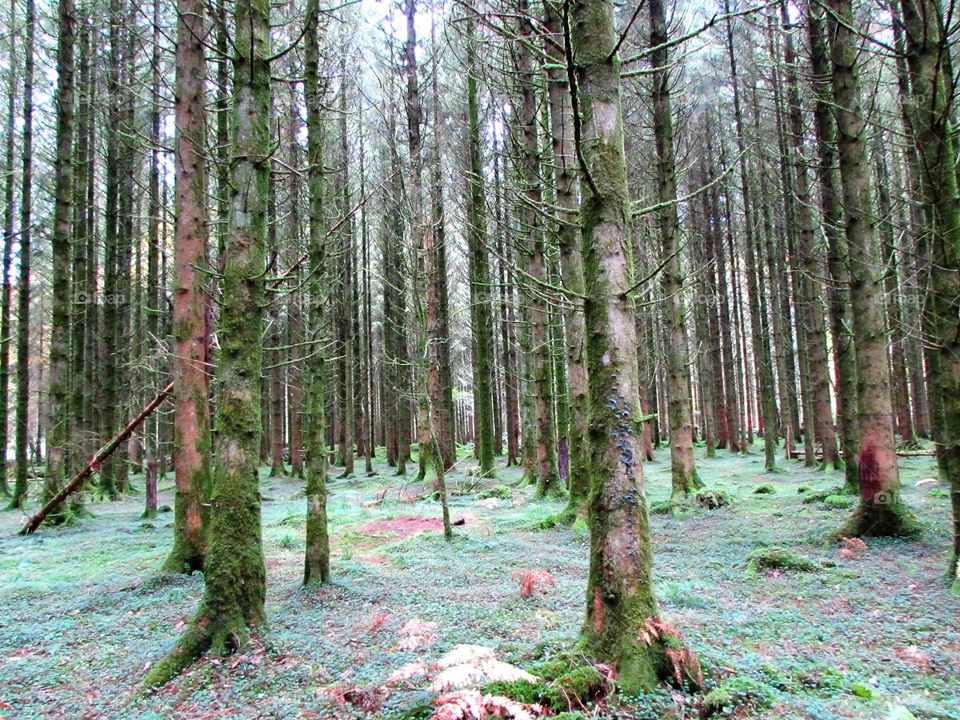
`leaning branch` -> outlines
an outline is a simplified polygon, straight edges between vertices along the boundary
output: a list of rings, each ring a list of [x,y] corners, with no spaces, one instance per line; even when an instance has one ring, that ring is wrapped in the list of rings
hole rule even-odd
[[[172,392],[175,383],[171,382],[132,420],[91,458],[86,467],[74,476],[68,484],[61,490],[18,531],[21,536],[33,533],[50,513],[55,509],[70,495],[81,487],[86,479],[113,453],[120,444],[130,437],[136,429]]]

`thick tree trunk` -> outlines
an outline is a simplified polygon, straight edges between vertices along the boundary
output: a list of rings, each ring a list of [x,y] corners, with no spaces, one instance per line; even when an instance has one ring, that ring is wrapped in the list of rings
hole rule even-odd
[[[865,124],[859,89],[855,21],[850,0],[829,0],[829,8],[836,19],[832,24],[833,45],[831,54],[833,95],[837,119],[838,149],[845,215],[845,230],[848,243],[854,330],[857,362],[860,429],[859,466],[860,504],[841,532],[849,536],[909,534],[917,529],[901,498],[890,394],[890,381],[884,332],[882,278],[877,270],[877,261],[880,256],[874,229],[872,189],[864,136]]]
[[[932,221],[930,292],[927,296],[924,309],[924,334],[931,351],[931,385],[941,402],[938,428],[934,428],[938,448],[937,461],[942,475],[950,484],[953,519],[953,544],[950,571],[954,578],[953,592],[960,595],[960,582],[957,567],[960,562],[960,324],[957,304],[960,297],[960,204],[955,166],[955,152],[947,84],[950,80],[939,60],[948,40],[941,35],[940,9],[936,0],[901,0],[907,43],[907,58],[910,70],[913,131],[921,171],[923,200]]]
[[[208,648],[219,654],[243,650],[251,631],[264,623],[265,571],[261,535],[258,451],[261,428],[259,405],[263,340],[264,277],[266,266],[266,213],[271,137],[269,122],[270,88],[270,5],[264,0],[239,0],[235,5],[235,27],[242,29],[234,38],[234,136],[232,141],[230,232],[224,252],[221,285],[223,306],[229,310],[220,316],[218,380],[217,427],[211,488],[209,543],[205,564],[205,593],[197,614],[171,654],[152,668],[143,682],[148,686],[162,685]]]
[[[645,626],[658,615],[652,580],[652,558],[637,420],[637,352],[634,303],[628,292],[633,281],[629,234],[631,223],[624,145],[613,4],[607,0],[576,0],[569,9],[578,96],[574,101],[580,117],[577,135],[582,172],[581,220],[586,294],[585,313],[588,338],[591,461],[590,564],[587,594],[587,616],[582,631],[580,649],[617,669],[620,690],[629,694],[654,687],[666,670],[665,649],[659,638],[640,639]]]

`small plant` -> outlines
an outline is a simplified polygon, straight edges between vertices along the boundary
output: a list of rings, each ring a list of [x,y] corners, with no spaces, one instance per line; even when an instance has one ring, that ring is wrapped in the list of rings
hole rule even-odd
[[[282,548],[287,549],[292,549],[295,547],[296,543],[293,537],[288,534],[284,534],[281,538],[279,543]]]
[[[758,487],[754,490],[754,494],[775,494],[776,490],[771,484],[765,484]]]
[[[547,588],[555,585],[555,580],[549,572],[543,569],[536,568],[534,569],[520,569],[516,570],[511,574],[511,578],[515,580],[519,580],[519,590],[521,598],[527,599],[538,593],[546,595]]]
[[[773,705],[776,696],[773,688],[766,684],[748,677],[734,677],[710,691],[703,699],[701,707],[701,717],[706,718],[719,713],[738,711],[743,708],[749,708],[755,710],[763,710]]]

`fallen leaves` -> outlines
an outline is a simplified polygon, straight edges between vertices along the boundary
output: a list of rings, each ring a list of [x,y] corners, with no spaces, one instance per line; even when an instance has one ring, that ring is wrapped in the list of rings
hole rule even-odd
[[[521,598],[527,599],[534,596],[538,592],[545,595],[547,592],[547,588],[555,585],[555,579],[549,572],[544,569],[538,568],[532,569],[517,569],[511,574],[511,578],[515,580],[519,580],[519,590]]]
[[[840,557],[844,559],[859,560],[862,553],[868,549],[867,545],[861,538],[849,538],[845,537],[841,539],[841,547],[839,551]]]
[[[400,631],[402,638],[394,649],[412,651],[431,645],[435,639],[435,632],[438,624],[434,622],[425,622],[417,618],[414,618],[407,622]]]

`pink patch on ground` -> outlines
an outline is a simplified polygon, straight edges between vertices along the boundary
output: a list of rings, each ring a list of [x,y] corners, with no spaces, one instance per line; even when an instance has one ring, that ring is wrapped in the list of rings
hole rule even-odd
[[[362,532],[371,534],[384,533],[390,533],[402,538],[408,537],[417,533],[429,531],[443,532],[443,523],[441,518],[426,518],[418,516],[405,516],[386,520],[379,520],[368,522],[361,527]]]
[[[378,555],[371,555],[369,556],[363,556],[359,558],[362,562],[370,564],[377,565],[381,565],[386,564],[387,560],[386,556]]]

